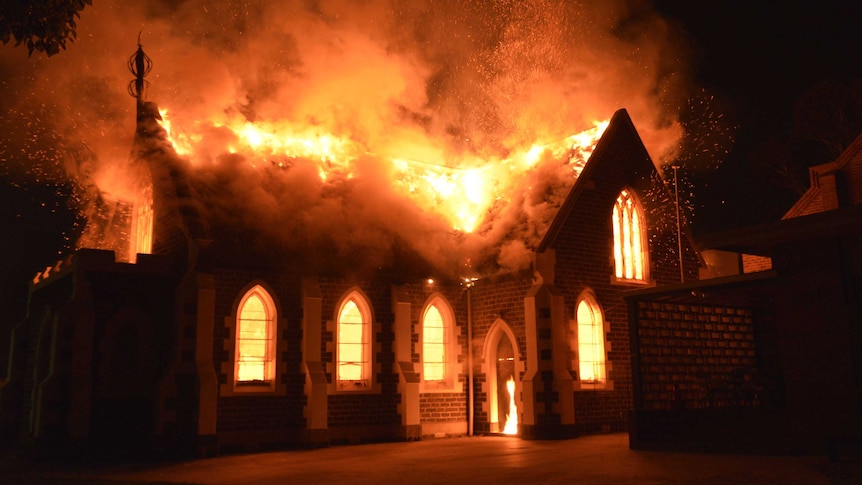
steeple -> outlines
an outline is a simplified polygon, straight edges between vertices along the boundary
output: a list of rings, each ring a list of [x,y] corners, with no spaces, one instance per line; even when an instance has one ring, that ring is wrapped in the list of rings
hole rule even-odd
[[[135,140],[129,170],[129,174],[134,182],[136,196],[132,202],[132,212],[131,217],[129,259],[134,262],[138,253],[152,253],[153,216],[152,199],[152,177],[147,166],[141,163],[140,146],[143,136],[162,130],[158,123],[161,118],[155,103],[144,102],[148,83],[144,78],[152,70],[152,62],[143,49],[139,31],[137,51],[129,58],[127,66],[129,70],[135,77],[128,85],[128,93],[136,99],[136,118],[137,124]]]
[[[129,84],[128,89],[129,94],[136,99],[139,107],[143,103],[145,96],[148,83],[144,78],[148,75],[152,68],[152,60],[144,53],[141,41],[141,32],[139,32],[138,39],[138,48],[134,54],[128,59],[128,68],[135,77]]]

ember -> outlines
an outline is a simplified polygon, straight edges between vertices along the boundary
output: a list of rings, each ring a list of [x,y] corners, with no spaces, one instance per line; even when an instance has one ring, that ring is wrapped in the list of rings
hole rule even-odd
[[[153,63],[135,63],[135,71],[149,72],[148,84],[135,79],[134,90],[159,105],[169,140],[187,172],[189,193],[207,213],[206,218],[242,232],[259,232],[268,245],[298,252],[323,245],[332,248],[335,257],[348,258],[351,251],[363,250],[370,267],[384,260],[400,244],[448,272],[466,276],[479,272],[522,269],[604,129],[607,116],[623,105],[635,117],[645,143],[658,163],[676,149],[682,131],[673,109],[685,78],[676,77],[670,36],[658,16],[639,11],[633,23],[621,1],[619,5],[574,3],[553,0],[410,3],[332,1],[284,5],[279,2],[204,2],[192,0],[169,6],[100,4],[89,7],[74,47],[6,84],[22,94],[10,113],[40,103],[51,116],[39,121],[56,127],[57,144],[66,151],[51,159],[79,185],[75,204],[88,225],[78,245],[146,253],[149,198],[136,168],[128,166],[125,148],[130,133],[125,73],[115,68],[133,49],[129,38],[140,40]],[[115,199],[124,218],[135,218],[130,234],[118,236],[110,223]],[[56,85],[74,85],[80,97],[50,96]],[[134,248],[121,250],[115,246],[136,239]],[[131,33],[115,25],[138,25]]]

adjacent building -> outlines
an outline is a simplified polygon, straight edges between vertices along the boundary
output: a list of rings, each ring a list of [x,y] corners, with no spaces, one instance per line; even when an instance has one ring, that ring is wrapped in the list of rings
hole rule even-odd
[[[686,284],[640,290],[627,294],[634,378],[634,402],[630,432],[632,447],[795,453],[830,452],[833,458],[848,454],[857,457],[862,435],[862,226],[862,135],[833,162],[810,168],[811,186],[781,220],[700,237],[705,260],[717,262],[711,267],[714,278]]]

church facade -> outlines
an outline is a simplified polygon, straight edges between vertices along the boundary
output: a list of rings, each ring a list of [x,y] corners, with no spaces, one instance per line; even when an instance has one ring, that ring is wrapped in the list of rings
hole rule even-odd
[[[633,399],[630,335],[624,293],[635,288],[659,287],[695,277],[701,260],[687,239],[655,222],[664,212],[653,206],[654,192],[666,190],[625,109],[616,113],[525,270],[468,280],[419,277],[420,271],[382,270],[359,275],[298,265],[293,269],[239,257],[213,239],[194,211],[180,171],[164,161],[164,149],[136,144],[135,157],[145,163],[152,181],[152,254],[138,254],[134,263],[118,262],[114,251],[82,249],[33,278],[27,316],[14,330],[7,383],[0,391],[2,436],[21,446],[59,455],[79,451],[210,455],[227,452],[495,433],[515,434],[525,439],[573,438],[581,434],[626,430]],[[155,111],[140,107],[138,139],[155,134]]]

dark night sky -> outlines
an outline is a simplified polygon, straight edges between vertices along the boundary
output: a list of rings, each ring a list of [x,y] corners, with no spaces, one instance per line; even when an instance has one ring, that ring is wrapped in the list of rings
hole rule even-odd
[[[738,0],[705,3],[674,0],[656,0],[656,9],[666,17],[679,21],[691,39],[696,81],[716,97],[738,126],[733,147],[720,169],[715,172],[708,187],[698,187],[705,204],[697,215],[703,227],[715,230],[779,218],[794,200],[796,196],[765,182],[767,174],[753,168],[749,156],[769,139],[785,139],[792,135],[794,104],[816,83],[823,80],[845,80],[862,78],[862,66],[857,57],[862,41],[859,7],[851,1],[797,2],[750,2]]]
[[[728,117],[738,123],[734,146],[707,186],[698,188],[706,201],[698,216],[704,227],[720,228],[778,218],[792,201],[787,193],[774,187],[762,185],[765,175],[753,171],[748,159],[751,153],[768,139],[788,136],[792,131],[793,104],[818,80],[862,77],[862,65],[858,58],[862,41],[862,30],[854,1],[796,2],[755,2],[736,0],[709,3],[674,0],[656,0],[654,8],[687,31],[693,53],[695,79],[726,108]],[[4,202],[0,208],[2,267],[2,306],[11,309],[0,314],[0,359],[5,358],[9,330],[23,315],[22,297],[26,295],[26,283],[36,271],[57,259],[57,250],[64,242],[61,226],[69,222],[70,215],[60,208],[40,205],[46,198],[41,187],[13,186],[3,179],[2,195]],[[764,208],[761,212],[751,211],[751,207]],[[36,215],[22,219],[21,213]]]

